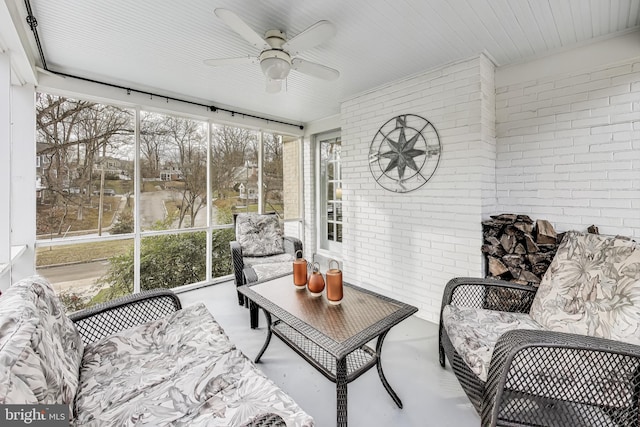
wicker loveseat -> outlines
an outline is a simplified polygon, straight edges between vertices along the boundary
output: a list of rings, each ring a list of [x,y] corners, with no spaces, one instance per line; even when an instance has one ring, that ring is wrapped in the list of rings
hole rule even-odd
[[[313,426],[313,420],[288,396],[263,374],[234,346],[203,304],[196,304],[182,309],[179,298],[169,290],[147,292],[128,297],[67,317],[50,284],[35,275],[12,286],[0,298],[0,404],[69,404],[72,425],[93,426],[246,426]]]
[[[455,278],[445,286],[440,318],[440,363],[444,368],[446,356],[467,395],[480,415],[482,426],[506,425],[511,426],[639,426],[640,418],[640,245],[627,239],[572,232],[566,234],[537,291],[533,287],[489,279]]]

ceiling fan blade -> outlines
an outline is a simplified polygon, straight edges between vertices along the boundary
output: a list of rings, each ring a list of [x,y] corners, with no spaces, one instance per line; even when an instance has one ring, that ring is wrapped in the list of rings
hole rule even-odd
[[[258,57],[245,56],[247,57],[226,58],[218,59],[208,59],[203,61],[204,65],[214,66],[212,67],[235,65],[254,64],[258,63]]]
[[[282,87],[282,80],[279,80],[267,79],[266,84],[266,92],[269,93],[278,93],[281,91]]]
[[[301,51],[318,45],[334,36],[336,33],[336,27],[330,21],[323,20],[314,24],[290,40],[283,44],[283,48],[288,51],[292,55],[294,55]]]
[[[262,50],[270,48],[270,47],[263,38],[243,21],[240,17],[230,10],[222,8],[216,8],[214,12],[218,18],[219,18],[228,26],[252,45]]]
[[[322,79],[331,81],[337,79],[340,75],[339,71],[329,67],[319,64],[303,60],[304,59],[294,58],[292,61],[292,69],[308,75]]]

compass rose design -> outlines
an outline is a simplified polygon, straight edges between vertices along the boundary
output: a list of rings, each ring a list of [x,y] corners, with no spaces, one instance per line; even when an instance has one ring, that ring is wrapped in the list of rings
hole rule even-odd
[[[441,151],[440,139],[434,126],[427,120],[419,116],[411,114],[407,114],[392,118],[382,125],[374,137],[370,146],[369,155],[369,163],[371,172],[377,183],[387,190],[402,193],[416,190],[426,183],[434,173],[438,165]]]

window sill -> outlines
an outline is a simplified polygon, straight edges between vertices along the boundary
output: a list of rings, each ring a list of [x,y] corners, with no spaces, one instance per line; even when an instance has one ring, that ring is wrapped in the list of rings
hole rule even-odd
[[[2,276],[10,271],[10,266],[26,251],[27,247],[26,245],[21,245],[17,246],[11,246],[11,253],[10,262],[6,263],[0,263],[0,276]]]

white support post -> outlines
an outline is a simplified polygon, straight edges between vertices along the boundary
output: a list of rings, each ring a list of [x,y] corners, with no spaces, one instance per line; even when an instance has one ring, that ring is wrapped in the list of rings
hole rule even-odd
[[[20,253],[19,257],[13,259],[11,279],[13,283],[35,273],[36,212],[36,138],[35,87],[29,83],[21,86],[11,86],[11,206],[11,244],[14,253]]]
[[[0,277],[0,289],[4,290],[10,286],[11,280],[11,242],[10,238],[11,230],[10,222],[11,218],[10,212],[11,200],[11,141],[10,137],[11,133],[10,129],[11,119],[11,92],[10,85],[11,74],[10,57],[8,52],[0,53],[0,193],[3,202],[0,205],[0,266],[2,266]]]

